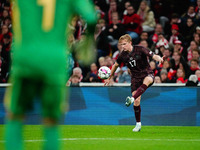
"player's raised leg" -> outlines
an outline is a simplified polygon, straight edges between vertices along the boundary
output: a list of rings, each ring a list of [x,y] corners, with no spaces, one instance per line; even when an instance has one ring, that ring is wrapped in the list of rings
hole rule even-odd
[[[136,91],[133,96],[135,100],[136,98],[137,100],[137,97],[141,96],[146,90],[149,86],[150,85],[154,82],[153,76],[146,76],[143,81],[143,83]]]
[[[125,105],[128,107],[129,106],[140,96],[144,93],[149,86],[150,85],[152,84],[154,80],[153,81],[153,77],[149,76],[148,76],[144,78],[143,83],[143,84],[138,87],[140,88],[136,88],[138,89],[132,93],[132,97],[129,97],[129,95],[126,99]]]

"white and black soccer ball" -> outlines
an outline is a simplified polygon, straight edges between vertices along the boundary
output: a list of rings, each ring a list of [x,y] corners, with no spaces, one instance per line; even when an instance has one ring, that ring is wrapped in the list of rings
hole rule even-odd
[[[107,66],[103,66],[99,68],[98,72],[98,76],[102,79],[108,79],[111,73],[111,71]]]

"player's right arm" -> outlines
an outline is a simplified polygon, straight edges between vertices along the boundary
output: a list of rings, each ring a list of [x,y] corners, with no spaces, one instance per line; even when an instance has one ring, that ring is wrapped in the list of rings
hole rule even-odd
[[[119,65],[116,61],[115,63],[112,67],[110,77],[104,81],[104,86],[109,85],[112,77],[113,77],[116,70],[119,66]]]
[[[143,47],[141,50],[143,51],[143,53],[150,57],[151,57],[155,60],[159,62],[159,64],[163,63],[163,58],[164,60],[165,56],[161,57],[160,56],[155,54],[151,51],[148,49]]]

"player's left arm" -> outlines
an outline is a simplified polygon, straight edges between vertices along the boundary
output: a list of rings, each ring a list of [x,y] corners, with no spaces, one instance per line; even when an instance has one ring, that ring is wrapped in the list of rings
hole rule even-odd
[[[160,63],[163,63],[163,60],[165,56],[161,57],[160,56],[155,54],[151,51],[148,49],[143,47],[142,49],[143,53],[145,53],[147,56],[152,57],[152,58]]]
[[[165,56],[161,57],[158,55],[154,54],[152,57],[153,59],[159,62],[159,64],[163,63],[164,59]]]

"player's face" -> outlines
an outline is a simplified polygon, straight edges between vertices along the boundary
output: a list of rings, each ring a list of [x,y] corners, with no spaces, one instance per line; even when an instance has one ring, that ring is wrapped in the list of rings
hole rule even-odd
[[[125,41],[127,40],[122,40],[120,43],[120,44],[122,48],[122,50],[127,51],[132,51],[132,43],[130,42]]]

